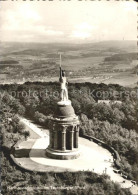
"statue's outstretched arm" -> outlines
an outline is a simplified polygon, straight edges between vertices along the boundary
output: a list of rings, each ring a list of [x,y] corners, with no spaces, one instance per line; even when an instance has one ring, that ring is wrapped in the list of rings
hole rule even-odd
[[[62,68],[60,66],[60,74],[59,81],[62,82]]]

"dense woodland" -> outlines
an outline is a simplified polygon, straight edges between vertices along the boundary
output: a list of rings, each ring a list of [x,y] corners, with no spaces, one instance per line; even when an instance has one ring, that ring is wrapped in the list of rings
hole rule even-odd
[[[44,182],[49,185],[49,181],[53,185],[69,184],[69,180],[73,185],[88,186],[88,188],[81,191],[75,190],[71,192],[67,191],[66,193],[73,194],[88,194],[94,192],[91,194],[102,193],[107,195],[110,194],[131,194],[126,190],[121,190],[118,185],[110,182],[108,176],[99,176],[93,173],[86,172],[72,173],[65,173],[59,174],[55,177],[54,173],[45,173],[44,175],[38,174],[34,179],[34,184],[30,173],[25,173],[20,170],[11,163],[7,153],[12,145],[20,139],[24,139],[29,136],[29,132],[25,131],[23,126],[18,119],[18,115],[22,115],[27,118],[27,117],[48,128],[50,124],[50,119],[54,113],[56,108],[56,103],[59,99],[59,95],[60,87],[58,83],[41,83],[37,82],[33,83],[27,83],[20,85],[16,84],[10,85],[1,85],[1,107],[2,129],[1,138],[3,151],[2,154],[2,163],[3,167],[2,171],[3,191],[7,193],[7,186],[21,179],[23,181],[28,181],[31,185],[35,185],[37,182],[41,184]],[[77,83],[75,84],[69,83],[69,98],[71,101],[76,113],[79,117],[81,122],[80,129],[80,135],[84,134],[91,135],[104,141],[118,151],[121,158],[121,170],[132,179],[138,182],[138,178],[137,174],[138,170],[138,146],[137,142],[138,136],[138,99],[136,89],[127,88],[117,85],[94,84],[88,83]],[[107,99],[113,100],[108,104],[102,103],[98,103],[98,100],[104,100]],[[123,103],[114,103],[115,99],[120,101]],[[7,172],[9,176],[6,176]],[[54,193],[58,195],[58,192]],[[14,194],[16,194],[13,189]]]
[[[15,195],[25,195],[41,195],[39,194],[46,195],[65,195],[63,194],[72,195],[86,195],[90,194],[94,195],[98,194],[113,195],[131,195],[130,191],[127,189],[121,189],[119,184],[111,182],[110,178],[106,175],[100,175],[100,176],[92,172],[84,172],[82,171],[74,173],[69,172],[57,173],[49,172],[51,173],[44,173],[30,172],[19,169],[9,158],[6,154],[7,153],[2,152],[2,194],[5,195],[10,195],[8,194]],[[69,189],[69,187],[71,188],[73,189]],[[64,189],[59,189],[62,188]]]

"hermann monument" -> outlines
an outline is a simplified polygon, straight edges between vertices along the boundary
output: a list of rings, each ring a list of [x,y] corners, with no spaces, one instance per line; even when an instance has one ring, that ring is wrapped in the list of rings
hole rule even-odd
[[[56,108],[57,106],[56,112],[51,120],[52,120],[52,128],[49,130],[50,134],[50,143],[47,149],[46,148],[46,153],[47,157],[55,159],[64,159],[62,160],[74,159],[78,158],[80,156],[80,152],[78,148],[79,127],[79,122],[78,117],[75,113],[70,100],[69,101],[68,97],[67,80],[65,75],[65,71],[62,70],[61,65],[61,53],[60,56],[60,76],[59,80],[61,88],[60,97],[61,98],[59,102],[57,102]]]

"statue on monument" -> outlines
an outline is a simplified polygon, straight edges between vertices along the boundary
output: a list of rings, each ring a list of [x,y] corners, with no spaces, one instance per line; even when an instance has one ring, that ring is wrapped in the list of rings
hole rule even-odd
[[[68,83],[65,75],[65,71],[63,69],[62,71],[61,64],[61,53],[60,55],[60,76],[59,80],[61,85],[61,91],[60,95],[61,97],[61,101],[68,101],[68,94],[67,83]]]
[[[67,84],[67,80],[65,75],[65,71],[61,69],[61,66],[60,68],[60,79],[59,79],[61,86],[61,91],[60,95],[61,97],[61,101],[68,101],[68,93]]]

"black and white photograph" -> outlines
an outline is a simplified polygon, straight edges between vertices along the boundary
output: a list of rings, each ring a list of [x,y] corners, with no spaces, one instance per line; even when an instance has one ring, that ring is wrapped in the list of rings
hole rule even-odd
[[[138,195],[138,52],[138,32],[137,28],[138,14],[137,1],[130,0],[62,0],[0,0],[0,7],[0,128],[0,142],[1,154],[0,158],[1,182],[0,195]]]

